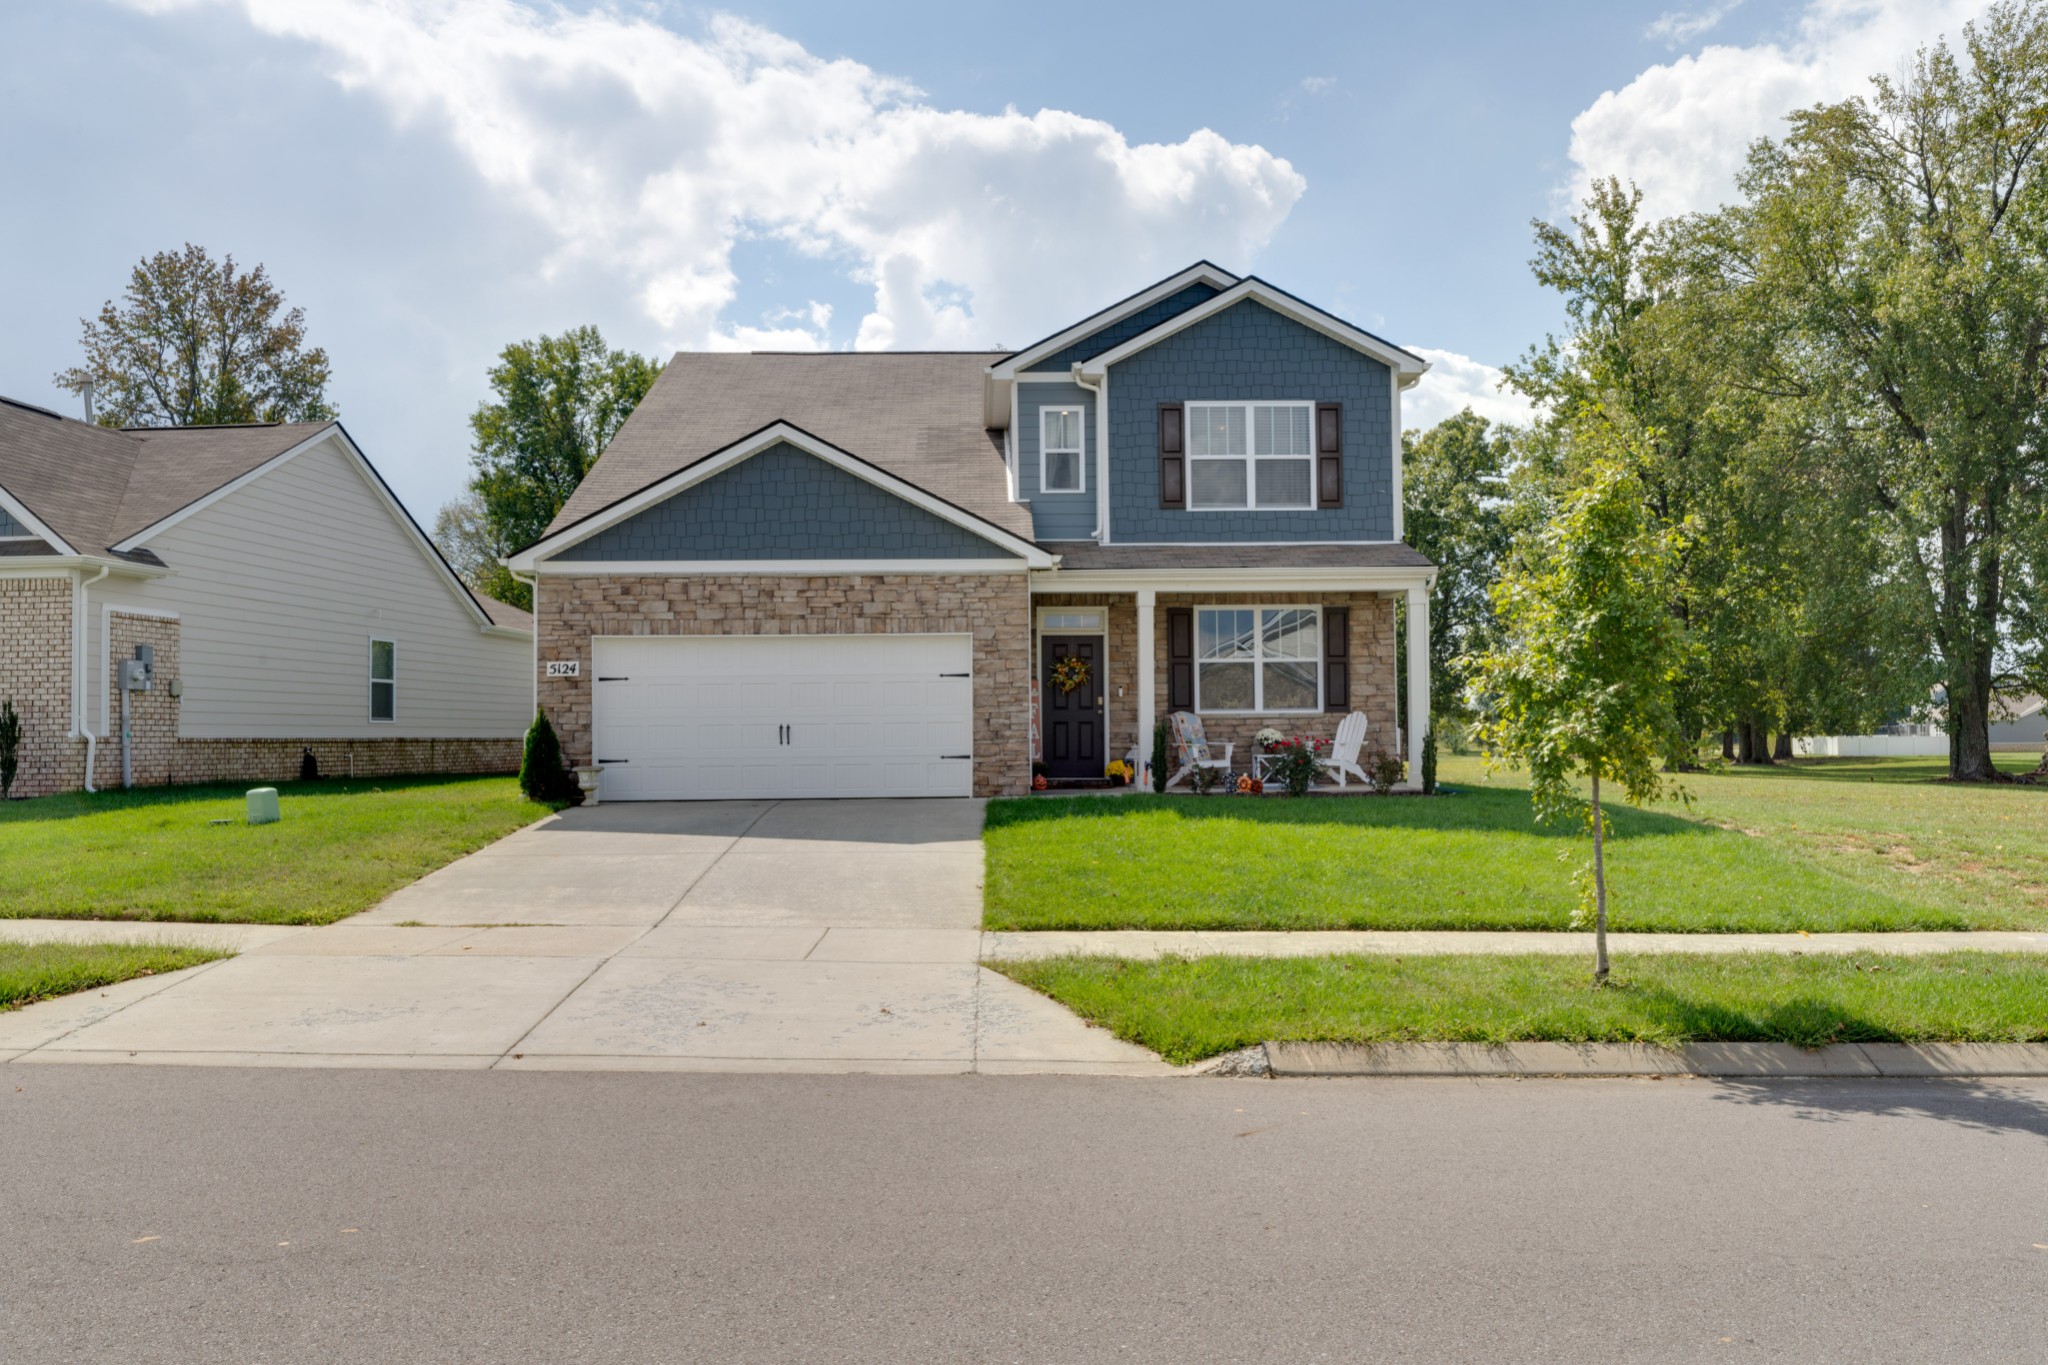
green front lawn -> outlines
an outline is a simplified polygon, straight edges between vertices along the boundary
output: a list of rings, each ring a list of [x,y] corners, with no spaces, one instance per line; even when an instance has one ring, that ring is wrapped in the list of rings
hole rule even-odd
[[[230,955],[223,951],[203,948],[146,944],[38,943],[31,944],[0,941],[0,1011],[11,1010],[41,999],[109,985],[135,977],[183,969]]]
[[[422,876],[548,813],[524,798],[512,777],[336,780],[279,785],[283,820],[255,827],[244,823],[244,785],[172,787],[69,795],[0,804],[0,916],[290,923],[326,923],[360,911]]]
[[[1145,962],[1095,956],[987,964],[1179,1065],[1266,1041],[1624,1042],[1671,1046],[1698,1041],[1776,1041],[1811,1047],[1840,1042],[2015,1042],[2048,1040],[2048,958],[2017,954],[1955,953],[1923,957],[1740,954],[1619,956],[1614,961],[1614,985],[1594,987],[1587,958],[1544,956],[1335,957],[1283,959],[1213,957]]]
[[[990,802],[986,825],[986,926],[992,929],[1565,929],[1580,898],[1572,876],[1591,851],[1573,828],[1538,826],[1518,774],[1487,778],[1478,759],[1453,759],[1443,764],[1443,779],[1457,794],[1440,798],[1081,797]],[[1609,869],[1613,928],[1678,932],[2014,929],[2048,928],[2048,788],[1956,786],[1931,780],[1942,768],[1936,760],[1815,760],[1776,769],[1717,771],[1685,777],[1695,803],[1637,811],[1613,803]],[[2008,755],[2014,767],[2032,767],[2031,755]]]

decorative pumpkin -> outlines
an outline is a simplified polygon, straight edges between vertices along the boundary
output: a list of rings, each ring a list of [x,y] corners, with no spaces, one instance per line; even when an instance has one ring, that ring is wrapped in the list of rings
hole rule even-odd
[[[1089,682],[1091,673],[1088,661],[1075,656],[1065,656],[1056,661],[1052,671],[1052,680],[1062,693],[1070,693]]]
[[[1044,791],[1048,789],[1049,785],[1047,777],[1042,774],[1034,776],[1032,780],[1032,789],[1035,791]]]
[[[1242,774],[1237,778],[1236,789],[1239,794],[1252,794],[1254,790],[1254,779],[1248,774]]]
[[[1263,794],[1265,788],[1265,784],[1263,780],[1257,777],[1250,778],[1250,794]]]

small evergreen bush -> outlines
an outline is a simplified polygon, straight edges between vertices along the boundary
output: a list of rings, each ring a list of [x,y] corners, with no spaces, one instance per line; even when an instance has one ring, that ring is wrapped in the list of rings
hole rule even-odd
[[[1155,794],[1163,794],[1170,775],[1168,763],[1170,725],[1168,721],[1161,719],[1155,721],[1152,738],[1151,761],[1151,786]]]
[[[1421,787],[1424,794],[1435,794],[1437,783],[1437,760],[1438,756],[1436,732],[1433,724],[1425,733],[1422,750]]]
[[[548,803],[574,803],[580,800],[580,787],[563,760],[558,738],[543,710],[538,710],[525,738],[523,759],[519,775],[520,788],[530,800]]]

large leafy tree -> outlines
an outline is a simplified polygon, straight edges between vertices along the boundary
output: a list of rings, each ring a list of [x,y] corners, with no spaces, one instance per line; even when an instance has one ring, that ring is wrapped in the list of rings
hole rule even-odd
[[[660,365],[633,352],[611,350],[596,327],[587,326],[506,346],[488,375],[494,398],[480,405],[470,419],[474,435],[472,492],[481,500],[491,559],[537,541],[658,376]],[[498,599],[530,607],[530,591],[493,562],[480,588]]]
[[[107,300],[96,319],[81,319],[84,363],[55,375],[55,383],[78,394],[91,390],[98,420],[108,426],[176,426],[273,421],[321,421],[336,415],[324,396],[330,366],[324,349],[307,347],[304,310],[289,307],[261,264],[241,271],[231,254],[216,261],[204,248],[188,243],[179,251],[158,253],[136,264],[119,303]]]
[[[1678,532],[1658,526],[1649,512],[1643,484],[1608,432],[1586,431],[1575,484],[1561,494],[1554,517],[1519,540],[1508,569],[1493,591],[1502,629],[1499,647],[1475,661],[1474,691],[1489,751],[1530,772],[1532,801],[1545,820],[1582,814],[1592,838],[1591,884],[1597,982],[1609,976],[1602,784],[1618,784],[1629,803],[1640,804],[1679,794],[1657,765],[1672,762],[1677,738],[1675,683],[1684,652],[1681,626],[1669,608]],[[1581,795],[1580,782],[1590,784],[1590,800]]]
[[[1431,713],[1440,717],[1465,714],[1466,658],[1482,652],[1492,641],[1494,622],[1489,593],[1509,541],[1507,478],[1513,451],[1509,434],[1467,408],[1422,433],[1404,432],[1403,483],[1405,540],[1440,567],[1430,606]]]
[[[1803,475],[1815,485],[1853,491],[1875,520],[1884,581],[1910,601],[1916,648],[1935,660],[1946,697],[1952,779],[1992,780],[1988,719],[1999,683],[2039,672],[2038,570],[2048,529],[2048,447],[2048,185],[2041,173],[2048,128],[2048,6],[2029,0],[1995,6],[1983,23],[1966,26],[1961,54],[1944,45],[1918,53],[1899,79],[1874,77],[1870,96],[1793,113],[1789,135],[1755,145],[1741,184],[1747,198],[1709,224],[1721,247],[1720,275],[1746,298],[1762,344],[1754,358],[1758,382],[1819,414],[1820,438],[1803,447]]]

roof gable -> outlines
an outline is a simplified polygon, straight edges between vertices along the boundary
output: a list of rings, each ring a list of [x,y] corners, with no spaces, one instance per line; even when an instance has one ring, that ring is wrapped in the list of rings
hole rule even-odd
[[[1206,261],[1200,261],[1000,360],[988,370],[992,378],[1003,381],[1025,371],[1063,369],[1073,361],[1084,359],[1136,333],[1127,325],[1142,318],[1136,332],[1148,328],[1238,282],[1238,277]]]
[[[1180,311],[1151,328],[1081,362],[1082,373],[1101,376],[1112,365],[1242,302],[1253,301],[1389,366],[1402,388],[1414,384],[1430,366],[1419,356],[1343,320],[1257,278],[1248,278],[1196,305]]]
[[[1012,531],[786,421],[777,421],[573,522],[559,526],[541,540],[507,557],[504,562],[515,571],[532,571],[548,564],[576,561],[569,551],[635,519],[647,510],[768,451],[788,447],[822,461],[993,546],[1004,556],[1020,559],[1037,568],[1051,565],[1053,558],[1030,541],[1028,534]],[[681,534],[717,535],[695,509],[703,504],[679,503],[666,517],[645,523],[617,545],[629,543],[632,535]],[[800,559],[822,562],[831,557],[810,546],[812,527],[807,514],[800,516],[795,543],[806,547]],[[771,479],[779,467],[787,480],[789,467],[780,458],[766,470]],[[766,554],[758,556],[731,556],[763,562],[783,562]],[[757,491],[766,486],[758,482],[735,486]],[[599,563],[635,562],[612,559],[613,549]],[[881,504],[865,501],[859,505],[870,510]],[[912,555],[937,562],[936,555]]]

